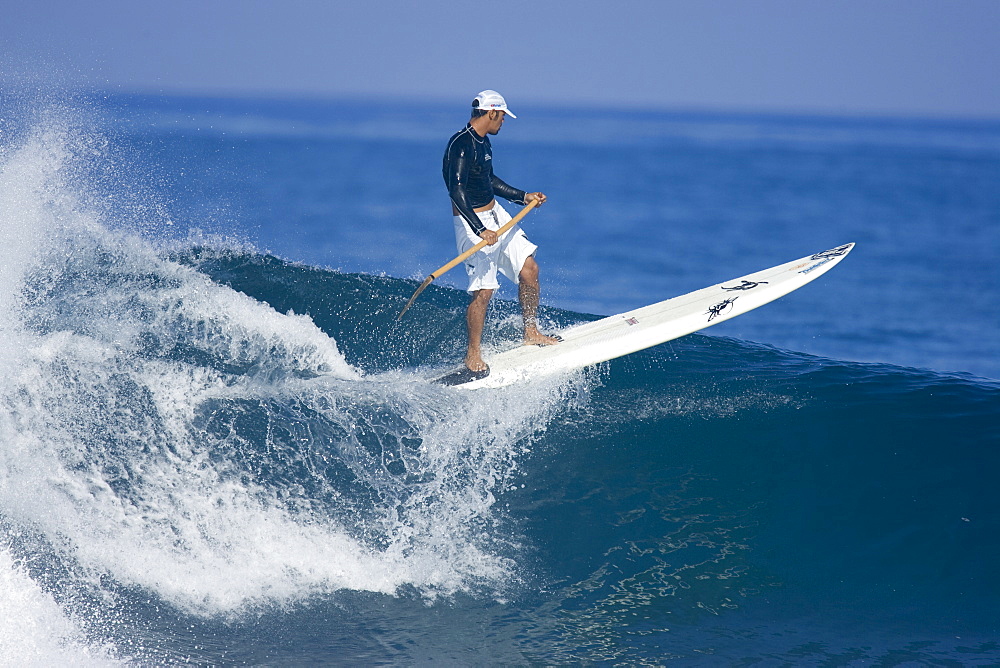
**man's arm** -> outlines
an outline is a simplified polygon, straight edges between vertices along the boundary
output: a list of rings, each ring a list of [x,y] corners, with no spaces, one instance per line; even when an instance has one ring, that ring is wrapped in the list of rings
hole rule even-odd
[[[543,204],[547,198],[542,192],[527,192],[511,187],[493,174],[492,182],[494,193],[512,202],[522,205],[526,205],[531,202],[537,200],[539,206]]]
[[[527,193],[523,190],[517,189],[509,185],[495,175],[491,176],[491,184],[495,195],[497,195],[512,202],[522,205],[526,205],[525,197]]]

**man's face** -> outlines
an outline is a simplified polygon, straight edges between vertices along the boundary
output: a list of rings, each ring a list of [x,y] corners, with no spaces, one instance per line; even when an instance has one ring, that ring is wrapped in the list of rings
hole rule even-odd
[[[490,111],[487,116],[490,122],[487,128],[487,133],[491,135],[497,135],[503,124],[506,113],[503,111]]]

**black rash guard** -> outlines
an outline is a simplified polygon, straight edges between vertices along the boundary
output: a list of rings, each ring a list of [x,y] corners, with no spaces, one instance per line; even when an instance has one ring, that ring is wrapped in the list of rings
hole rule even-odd
[[[480,236],[486,228],[473,210],[488,204],[493,200],[495,195],[519,204],[524,204],[525,191],[514,188],[494,175],[492,169],[492,151],[489,137],[480,137],[469,123],[463,130],[452,136],[445,152],[443,162],[443,176],[452,201],[473,232]]]

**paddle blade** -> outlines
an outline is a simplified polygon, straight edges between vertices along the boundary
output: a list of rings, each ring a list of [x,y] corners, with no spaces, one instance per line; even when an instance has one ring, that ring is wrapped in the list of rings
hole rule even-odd
[[[434,279],[434,275],[430,275],[421,283],[397,317],[397,321],[399,321],[421,293],[426,289]]]

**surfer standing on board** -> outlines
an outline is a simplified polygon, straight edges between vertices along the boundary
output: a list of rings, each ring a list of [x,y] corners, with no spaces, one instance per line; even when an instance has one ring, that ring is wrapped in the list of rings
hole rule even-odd
[[[499,238],[495,231],[512,218],[496,200],[495,195],[524,206],[535,200],[539,206],[547,200],[542,192],[529,193],[512,187],[493,174],[490,135],[497,135],[506,117],[517,118],[507,108],[504,98],[494,90],[484,90],[473,99],[471,118],[465,128],[451,137],[443,158],[443,175],[451,199],[457,248],[462,253],[484,239],[488,244],[465,261],[469,282],[467,290],[472,297],[467,310],[468,347],[465,366],[478,377],[486,376],[490,369],[481,356],[481,342],[487,308],[495,289],[499,288],[497,271],[518,285],[524,325],[524,344],[548,345],[559,343],[557,338],[541,334],[537,327],[537,312],[540,294],[538,265],[533,256],[538,246],[529,241],[518,225]]]

